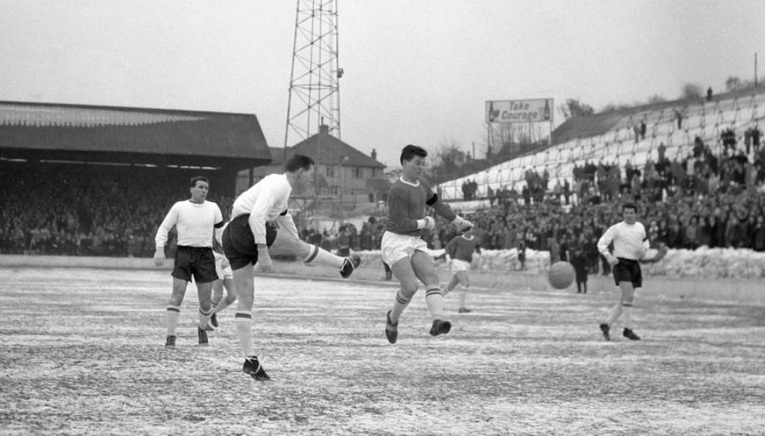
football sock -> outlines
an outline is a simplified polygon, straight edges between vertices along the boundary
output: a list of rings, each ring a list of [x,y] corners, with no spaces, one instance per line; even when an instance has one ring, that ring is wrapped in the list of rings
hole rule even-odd
[[[180,308],[175,306],[168,305],[167,310],[167,336],[175,336],[175,333],[179,318],[180,312]]]
[[[312,264],[317,256],[320,249],[318,246],[314,245],[310,245],[309,251],[308,255],[303,258],[303,262],[307,264]]]
[[[344,258],[335,255],[314,245],[310,249],[309,255],[303,260],[306,264],[319,264],[323,265],[332,266],[339,269],[343,266]]]
[[[631,311],[632,307],[632,303],[628,303],[624,302],[622,304],[621,303],[624,316],[624,328],[632,329],[630,328],[632,328]]]
[[[441,290],[438,285],[432,285],[426,289],[426,302],[430,313],[434,320],[437,319],[443,319],[444,311],[443,302],[443,298]]]
[[[607,324],[610,326],[618,319],[622,312],[622,307],[621,303],[617,303],[613,308],[610,315],[609,316],[605,322]]]
[[[468,286],[464,286],[462,290],[459,293],[459,307],[462,308],[466,308],[466,299]]]
[[[254,356],[254,351],[252,341],[252,317],[250,312],[240,312],[238,311],[235,316],[235,322],[241,348],[245,357]]]
[[[416,292],[416,289],[407,295],[407,293],[403,289],[399,289],[397,292],[392,311],[390,316],[392,324],[398,324],[399,319],[401,315],[405,309],[410,303],[412,298]]]
[[[211,308],[206,311],[204,311],[200,306],[199,313],[199,328],[201,329],[205,329],[212,314],[212,308]]]

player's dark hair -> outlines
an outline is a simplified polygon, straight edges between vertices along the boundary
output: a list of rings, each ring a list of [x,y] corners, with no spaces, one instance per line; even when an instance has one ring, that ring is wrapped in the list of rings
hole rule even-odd
[[[624,211],[626,209],[633,209],[636,214],[638,212],[638,208],[636,204],[635,203],[627,202],[622,205],[622,211]]]
[[[195,176],[197,177],[192,177],[190,180],[190,187],[196,187],[197,182],[201,181],[207,183],[209,187],[209,182],[207,178],[203,176]]]
[[[315,165],[315,161],[310,157],[303,155],[295,154],[286,161],[284,167],[285,171],[290,172],[295,172],[301,169],[308,170]]]
[[[402,165],[404,161],[412,160],[415,156],[426,157],[428,154],[426,150],[420,146],[409,144],[403,148],[400,158],[400,162]]]

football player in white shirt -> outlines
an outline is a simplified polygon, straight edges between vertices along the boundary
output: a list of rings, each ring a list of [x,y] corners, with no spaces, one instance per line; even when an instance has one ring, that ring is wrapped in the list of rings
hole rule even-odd
[[[658,253],[649,257],[650,244],[643,224],[637,221],[637,206],[632,203],[625,203],[622,207],[623,221],[612,226],[602,235],[597,244],[597,248],[613,267],[613,275],[616,285],[621,289],[621,297],[619,302],[614,306],[606,320],[599,325],[605,340],[610,340],[610,328],[623,313],[624,315],[624,323],[623,336],[631,340],[638,340],[642,339],[632,331],[631,311],[636,289],[642,287],[642,274],[640,263],[658,262],[666,253],[666,248],[662,244]],[[609,250],[609,246],[612,242],[614,246],[613,254]]]
[[[315,163],[309,156],[295,155],[287,160],[284,173],[268,175],[239,196],[233,204],[232,218],[223,231],[222,246],[231,267],[238,301],[235,319],[240,345],[245,357],[243,372],[260,381],[270,380],[254,352],[252,340],[252,309],[254,302],[254,264],[263,272],[271,271],[273,265],[268,248],[277,240],[283,252],[296,255],[308,264],[318,263],[337,267],[342,278],[348,278],[361,261],[356,254],[346,258],[340,257],[300,240],[294,222],[288,212],[288,200],[293,189],[308,189],[313,182]]]
[[[177,233],[177,247],[173,272],[173,289],[167,308],[167,331],[166,348],[176,348],[176,329],[187,284],[193,277],[197,287],[200,307],[199,312],[198,337],[199,345],[208,345],[206,328],[212,312],[211,303],[212,283],[218,278],[212,246],[215,230],[221,228],[224,224],[220,209],[217,204],[206,200],[209,189],[209,180],[204,177],[193,177],[190,188],[191,198],[174,204],[159,227],[155,238],[156,248],[154,262],[157,267],[165,263],[165,248],[170,230],[175,226]]]

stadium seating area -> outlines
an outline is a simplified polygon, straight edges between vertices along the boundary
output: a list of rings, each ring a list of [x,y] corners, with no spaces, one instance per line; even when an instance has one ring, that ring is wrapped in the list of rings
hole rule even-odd
[[[765,150],[761,137],[765,114],[765,92],[723,96],[713,102],[704,101],[669,103],[641,110],[612,114],[600,120],[601,132],[586,138],[587,129],[563,134],[572,137],[547,149],[497,165],[485,171],[437,186],[440,196],[473,219],[482,233],[485,248],[550,250],[554,258],[586,254],[591,265],[598,262],[594,243],[608,225],[621,219],[616,205],[628,200],[636,202],[652,241],[661,241],[673,248],[730,247],[765,251]],[[155,230],[174,201],[188,198],[184,177],[177,174],[93,166],[34,166],[3,163],[0,179],[6,193],[0,200],[0,254],[47,254],[150,257],[153,253]],[[350,224],[342,227],[337,235],[303,229],[304,239],[328,249],[377,250],[383,229],[378,216],[357,228]],[[451,227],[441,222],[430,239],[431,248],[440,249],[454,236]],[[218,203],[226,218],[234,199],[217,195],[213,185],[209,199]],[[462,201],[464,183],[475,182],[475,197],[468,202]]]
[[[765,118],[765,92],[744,97],[734,96],[717,101],[664,107],[617,117],[607,132],[587,139],[573,139],[534,154],[503,163],[486,171],[439,185],[440,192],[457,209],[464,207],[484,234],[484,247],[491,249],[516,249],[520,247],[550,251],[553,259],[582,255],[591,267],[596,268],[599,256],[594,244],[608,226],[621,220],[618,205],[626,201],[635,202],[652,241],[665,243],[672,248],[694,249],[701,246],[743,248],[765,252],[765,147],[762,143],[761,121]],[[462,185],[470,181],[478,183],[477,199],[462,201]],[[449,226],[443,226],[432,242],[435,249],[450,240]],[[640,129],[640,120],[646,123],[645,136]]]
[[[0,181],[6,194],[0,198],[0,254],[51,254],[97,256],[125,256],[148,257],[153,255],[156,229],[173,203],[186,198],[187,178],[154,172],[149,176],[134,169],[121,171],[117,167],[74,166],[59,167],[4,165],[0,174]],[[209,198],[219,203],[224,214],[230,209],[231,199],[215,195],[213,188]]]
[[[703,99],[665,103],[655,107],[649,106],[645,109],[623,110],[612,114],[596,115],[591,122],[596,128],[586,129],[588,121],[584,120],[578,124],[586,127],[572,133],[566,132],[560,134],[562,142],[555,141],[552,146],[500,164],[479,173],[453,180],[439,185],[442,197],[448,201],[458,201],[463,199],[462,186],[467,182],[474,182],[478,184],[476,196],[486,198],[489,190],[500,191],[506,188],[521,191],[526,184],[526,172],[531,171],[541,174],[547,170],[551,186],[573,178],[574,167],[583,165],[587,162],[601,162],[624,167],[629,161],[632,166],[643,167],[650,158],[655,160],[658,148],[663,144],[666,149],[666,158],[682,160],[690,155],[697,137],[710,146],[715,154],[721,154],[723,147],[721,137],[723,132],[729,129],[733,131],[740,145],[744,144],[746,131],[757,127],[761,133],[765,125],[765,91],[720,95],[710,102]],[[636,135],[636,129],[643,121],[646,125],[646,136]]]

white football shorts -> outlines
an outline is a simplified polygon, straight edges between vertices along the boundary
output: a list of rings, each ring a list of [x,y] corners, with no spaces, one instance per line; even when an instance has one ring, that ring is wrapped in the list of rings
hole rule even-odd
[[[465,261],[457,259],[452,259],[451,264],[451,271],[452,273],[456,273],[462,271],[466,271],[467,273],[470,269],[472,263]]]
[[[404,258],[411,258],[416,251],[427,251],[427,243],[418,236],[403,235],[387,231],[383,235],[381,242],[381,256],[383,261],[390,266],[394,265],[398,261]]]

